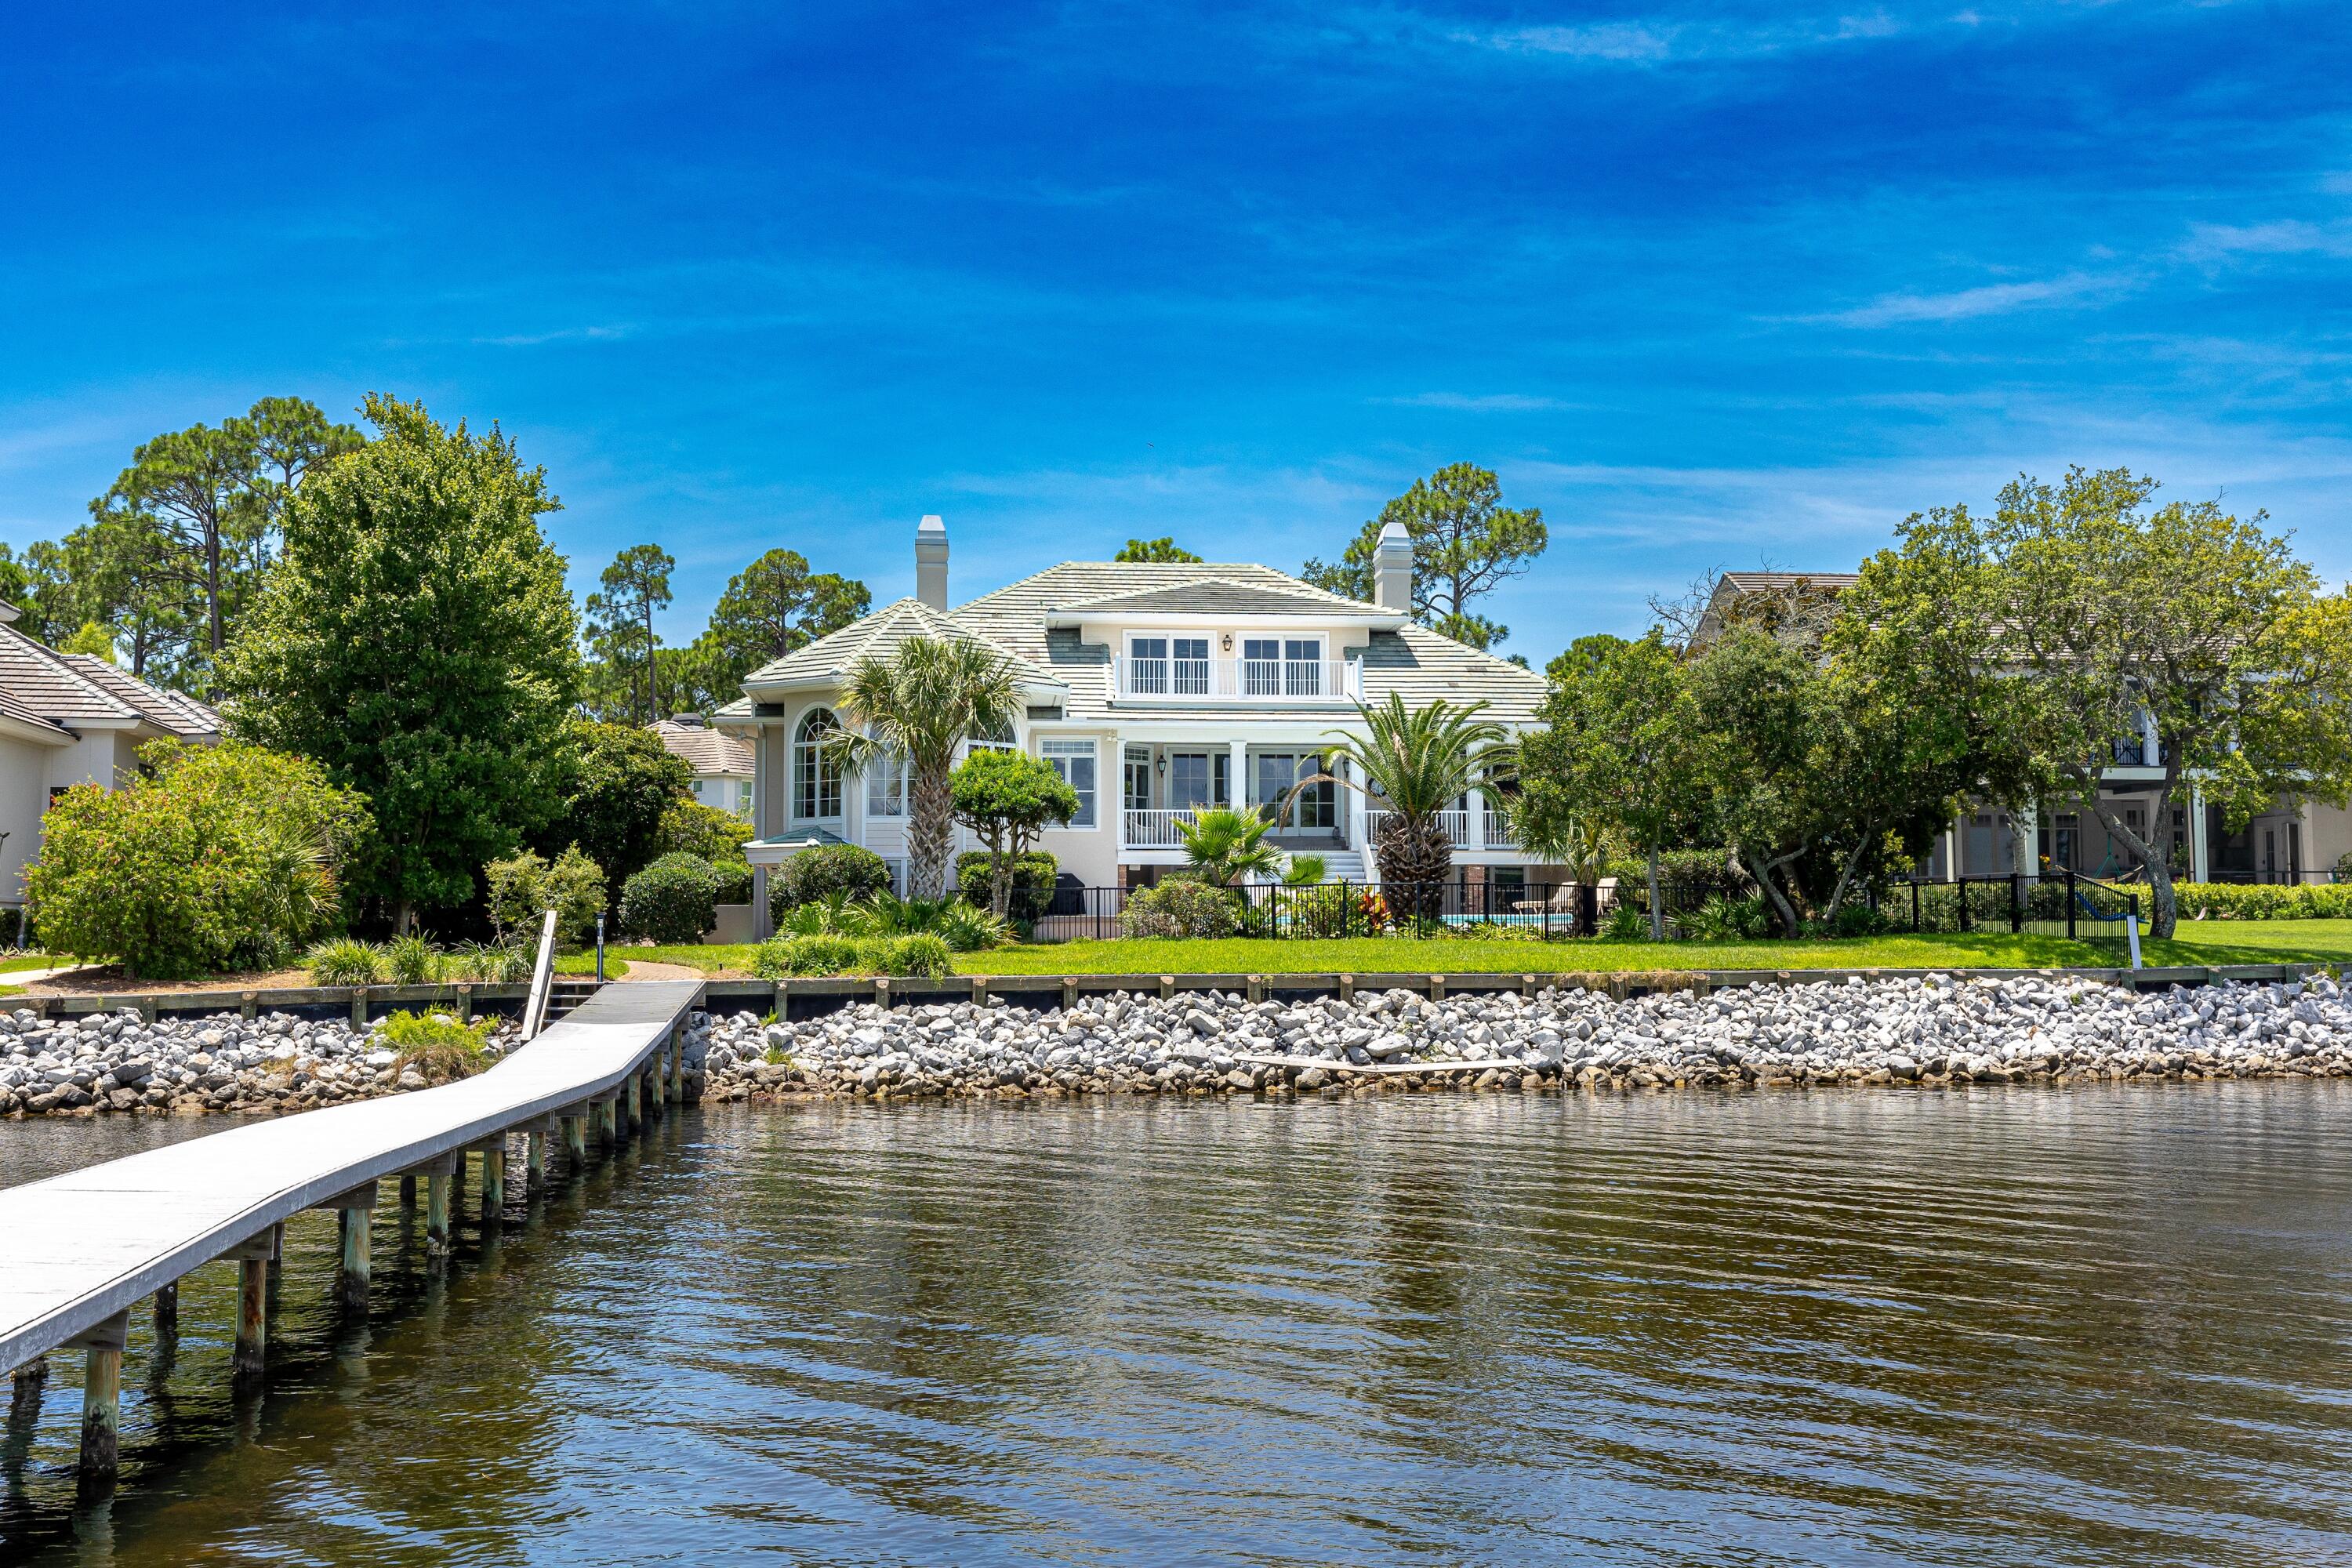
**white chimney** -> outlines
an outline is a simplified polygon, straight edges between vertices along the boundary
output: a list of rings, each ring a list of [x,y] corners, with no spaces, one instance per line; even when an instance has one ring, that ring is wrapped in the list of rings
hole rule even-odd
[[[1374,555],[1374,602],[1381,608],[1410,616],[1413,606],[1413,552],[1410,533],[1401,521],[1392,521],[1384,525],[1379,536]]]
[[[920,519],[916,536],[916,597],[927,606],[943,613],[948,607],[948,574],[949,545],[943,520],[937,514],[928,514]]]

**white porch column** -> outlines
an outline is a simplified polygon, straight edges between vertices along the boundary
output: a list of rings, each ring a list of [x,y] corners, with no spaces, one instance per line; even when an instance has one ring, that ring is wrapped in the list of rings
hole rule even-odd
[[[1484,790],[1473,789],[1465,795],[1466,834],[1465,852],[1483,852],[1486,847],[1486,798]]]
[[[2209,849],[2206,810],[2200,785],[2192,780],[2190,798],[2190,822],[2191,879],[2200,884],[2209,880]]]
[[[1246,809],[1249,804],[1249,784],[1246,767],[1246,741],[1238,739],[1230,742],[1230,805],[1236,809]]]

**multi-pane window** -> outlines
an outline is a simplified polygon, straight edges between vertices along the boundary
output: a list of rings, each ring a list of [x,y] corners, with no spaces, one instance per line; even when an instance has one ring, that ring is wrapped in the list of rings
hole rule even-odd
[[[839,762],[828,743],[840,726],[830,710],[819,708],[812,710],[797,725],[793,751],[793,816],[801,820],[839,819],[843,811],[842,778]]]
[[[1312,753],[1255,752],[1251,758],[1255,805],[1271,808],[1281,807],[1294,786],[1325,771],[1321,756]],[[1337,826],[1337,785],[1329,779],[1301,788],[1280,819],[1280,827],[1295,831],[1330,830]]]
[[[869,817],[898,817],[906,815],[908,764],[904,757],[885,756],[869,764],[866,773],[866,813]]]
[[[1129,640],[1129,690],[1144,695],[1165,695],[1171,689],[1168,637],[1135,637]]]
[[[1069,825],[1076,827],[1094,827],[1097,824],[1097,746],[1092,740],[1066,740],[1049,739],[1040,742],[1041,757],[1067,783],[1078,797],[1079,807]]]

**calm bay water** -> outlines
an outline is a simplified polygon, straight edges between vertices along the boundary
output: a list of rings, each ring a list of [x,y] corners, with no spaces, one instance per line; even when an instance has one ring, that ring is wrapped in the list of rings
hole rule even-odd
[[[331,1216],[294,1227],[268,1393],[240,1405],[226,1393],[233,1275],[218,1265],[190,1280],[177,1358],[160,1367],[138,1320],[125,1369],[125,1480],[110,1503],[77,1512],[68,1475],[79,1372],[61,1362],[28,1453],[13,1447],[0,1509],[0,1560],[96,1563],[2291,1563],[2352,1560],[2352,1092],[2297,1083],[1604,1100],[1429,1097],[1283,1106],[1234,1102],[712,1109],[558,1194],[487,1249],[469,1233],[446,1281],[429,1281],[394,1207],[379,1211],[376,1305],[364,1323],[331,1311]],[[0,1185],[220,1123],[0,1124]]]

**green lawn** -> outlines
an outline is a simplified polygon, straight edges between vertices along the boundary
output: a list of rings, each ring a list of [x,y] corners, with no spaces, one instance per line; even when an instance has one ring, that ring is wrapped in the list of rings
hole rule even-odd
[[[960,973],[1002,973],[1639,972],[1710,969],[1894,968],[2027,968],[2119,965],[2126,962],[2121,939],[2069,942],[2062,938],[1970,932],[1838,941],[1687,942],[1489,941],[1465,939],[1108,941],[1012,947],[959,956]],[[2143,961],[2152,965],[2305,962],[2352,963],[2352,921],[2184,922],[2175,942],[2143,943]],[[628,949],[637,958],[688,965],[716,974],[748,974],[752,949],[742,944]]]
[[[72,961],[37,952],[11,952],[0,957],[0,973],[7,973],[50,968]]]

